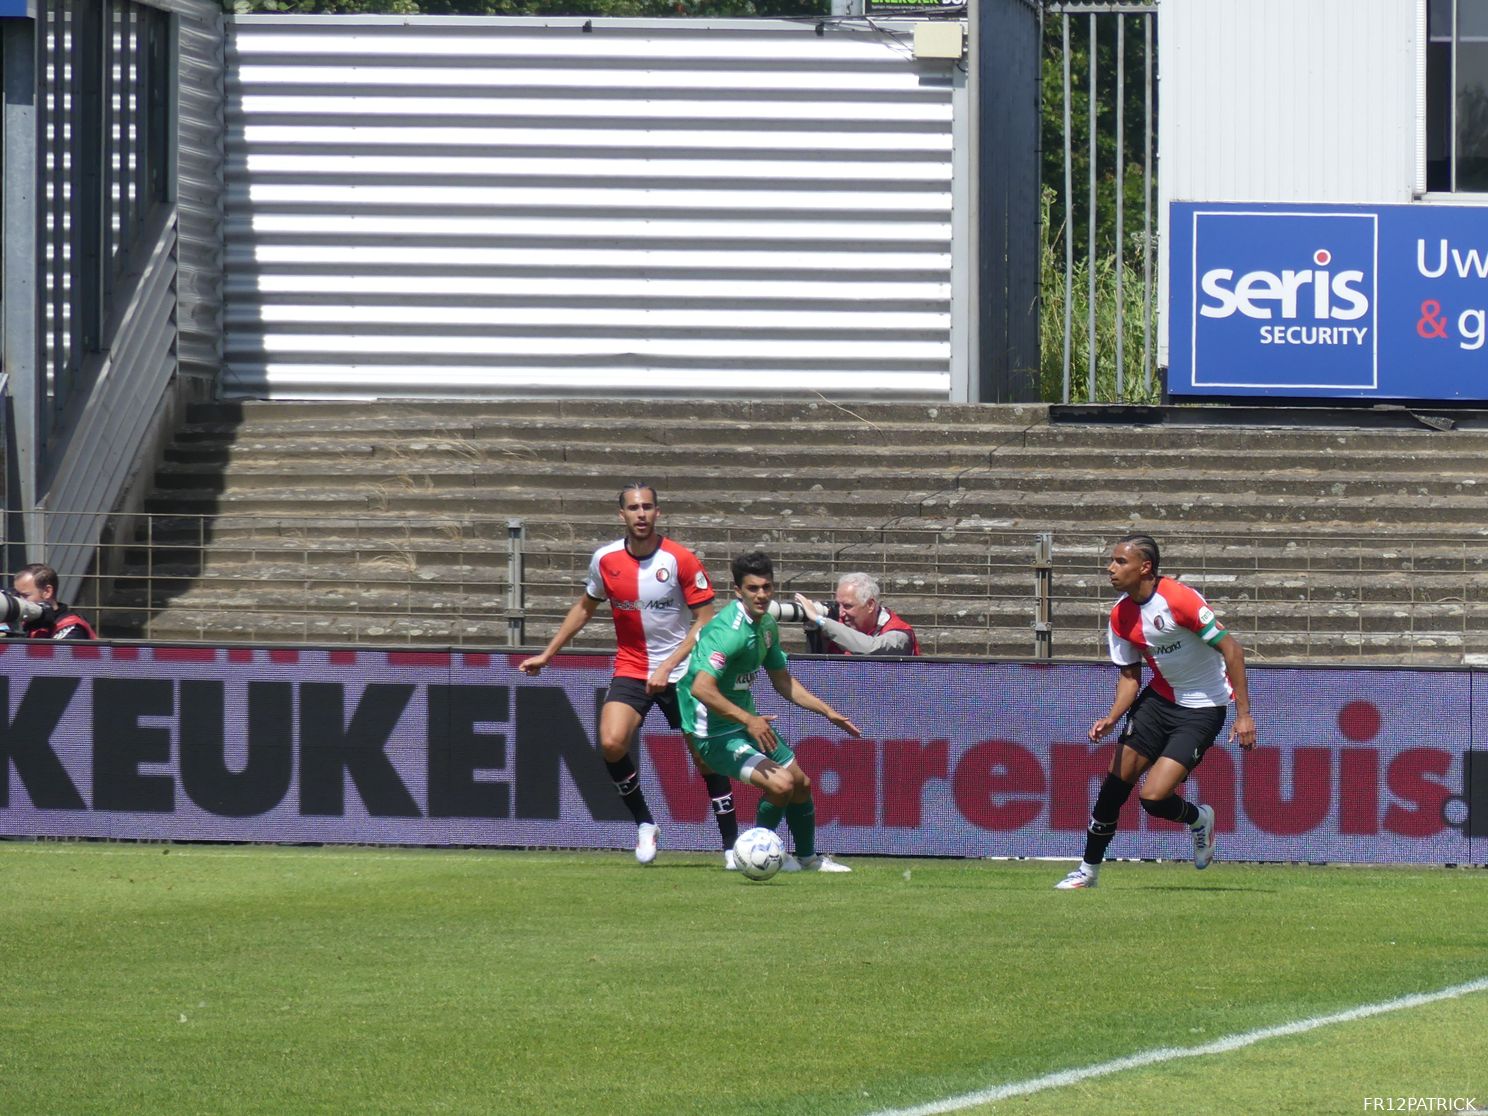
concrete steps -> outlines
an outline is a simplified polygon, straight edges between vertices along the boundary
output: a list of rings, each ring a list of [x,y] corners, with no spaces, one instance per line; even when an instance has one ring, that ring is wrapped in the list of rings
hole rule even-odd
[[[106,633],[165,639],[269,639],[498,646],[504,644],[508,520],[523,521],[528,642],[545,641],[578,592],[590,549],[617,534],[612,492],[634,478],[661,489],[667,530],[699,552],[721,586],[731,554],[760,545],[774,553],[782,586],[828,597],[836,572],[863,567],[881,578],[887,599],[917,625],[924,646],[942,654],[1026,657],[1032,649],[1034,535],[1054,533],[1055,654],[1100,656],[1109,593],[1102,556],[1113,538],[1130,529],[1150,530],[1164,545],[1167,567],[1200,587],[1259,658],[1445,662],[1488,651],[1487,613],[1488,431],[1306,425],[1061,423],[1044,407],[686,401],[527,401],[490,403],[238,404],[197,408],[170,448],[149,506],[151,551],[126,538],[120,552],[123,568],[101,619]],[[608,625],[596,624],[576,645],[607,647]]]

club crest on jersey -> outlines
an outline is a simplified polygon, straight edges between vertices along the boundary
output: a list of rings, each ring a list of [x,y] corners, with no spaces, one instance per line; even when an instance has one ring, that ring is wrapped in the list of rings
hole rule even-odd
[[[1167,626],[1167,619],[1160,614],[1153,617],[1152,621],[1154,628],[1160,631],[1165,630]]]
[[[670,571],[664,567],[658,569],[655,574],[656,581],[664,583],[670,579]]]

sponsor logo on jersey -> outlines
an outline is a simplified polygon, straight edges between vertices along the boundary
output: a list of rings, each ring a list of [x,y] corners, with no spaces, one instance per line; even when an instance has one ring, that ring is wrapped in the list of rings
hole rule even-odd
[[[714,651],[709,654],[708,659],[711,666],[716,670],[722,670],[726,663],[726,657],[724,653],[720,651]]]
[[[1198,612],[1198,619],[1202,625],[1207,625],[1215,620],[1215,615],[1211,609],[1206,606],[1201,606]]]
[[[733,689],[748,689],[754,684],[758,677],[758,670],[742,674],[737,676],[734,681]]]
[[[664,598],[657,600],[624,600],[612,598],[611,603],[613,608],[618,611],[676,611],[677,605],[669,598]]]
[[[775,636],[774,632],[767,630],[764,634],[764,640],[767,651],[774,646]]]
[[[1169,654],[1178,650],[1182,645],[1181,641],[1177,641],[1167,644],[1156,644],[1151,649],[1153,654],[1157,656]]]
[[[708,586],[708,581],[705,572],[700,569],[696,573],[694,577],[694,584],[699,589],[706,589]]]

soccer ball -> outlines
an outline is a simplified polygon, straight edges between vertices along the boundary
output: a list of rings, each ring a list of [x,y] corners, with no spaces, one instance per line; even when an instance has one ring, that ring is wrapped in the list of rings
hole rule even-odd
[[[773,831],[759,826],[747,830],[740,835],[734,846],[735,857],[740,871],[746,878],[756,881],[768,880],[780,870],[784,861],[784,846],[779,836]]]

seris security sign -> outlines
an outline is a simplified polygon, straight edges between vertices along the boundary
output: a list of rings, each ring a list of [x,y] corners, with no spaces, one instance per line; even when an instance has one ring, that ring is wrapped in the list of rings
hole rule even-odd
[[[1425,206],[1343,207],[1231,205],[1176,203],[1170,227],[1169,392],[1173,395],[1488,400],[1488,364],[1484,360],[1485,313],[1488,309],[1488,212],[1476,207]]]

